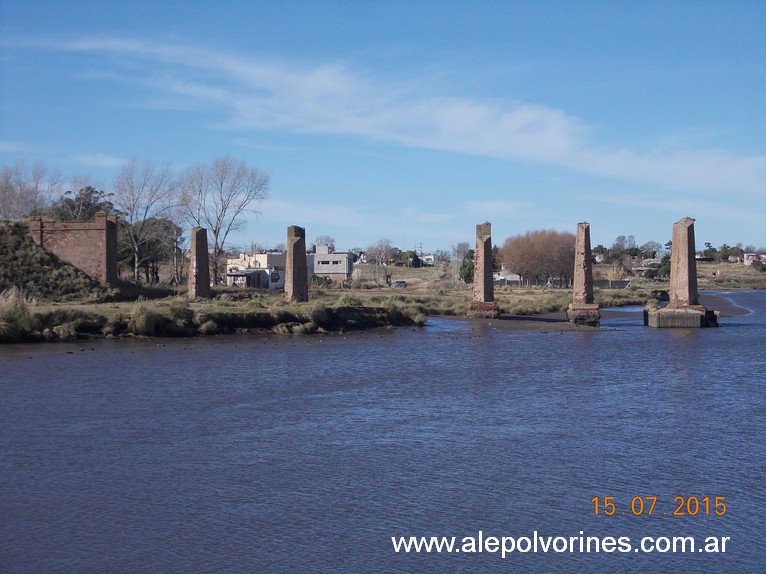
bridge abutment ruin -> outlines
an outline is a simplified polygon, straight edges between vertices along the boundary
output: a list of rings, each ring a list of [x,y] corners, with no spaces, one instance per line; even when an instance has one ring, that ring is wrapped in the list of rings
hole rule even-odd
[[[75,266],[103,284],[112,286],[117,284],[118,276],[118,226],[116,216],[100,212],[95,214],[94,221],[61,221],[47,220],[40,217],[31,217],[28,223],[29,232],[33,240],[44,249]]]

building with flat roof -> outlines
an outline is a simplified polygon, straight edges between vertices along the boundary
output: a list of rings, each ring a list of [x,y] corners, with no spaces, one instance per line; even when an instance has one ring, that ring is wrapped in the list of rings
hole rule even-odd
[[[313,267],[313,273],[318,277],[327,278],[334,282],[342,282],[351,278],[353,271],[353,254],[349,253],[334,253],[327,245],[318,245],[314,256]]]

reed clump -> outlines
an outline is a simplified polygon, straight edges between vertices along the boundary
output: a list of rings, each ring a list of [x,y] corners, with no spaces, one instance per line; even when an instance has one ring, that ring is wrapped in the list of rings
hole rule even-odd
[[[19,342],[30,336],[32,331],[32,322],[28,307],[31,301],[28,301],[26,294],[16,286],[13,286],[0,293],[0,342]]]
[[[128,325],[130,332],[136,335],[143,336],[153,336],[159,333],[166,322],[167,318],[160,313],[155,308],[151,308],[143,303],[137,303],[131,315]]]

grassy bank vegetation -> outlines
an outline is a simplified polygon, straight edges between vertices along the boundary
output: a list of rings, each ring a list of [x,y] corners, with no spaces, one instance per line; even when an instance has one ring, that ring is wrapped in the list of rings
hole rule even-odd
[[[0,295],[0,342],[50,341],[107,336],[193,336],[235,333],[272,332],[280,334],[306,334],[392,326],[419,326],[425,322],[425,315],[418,308],[393,299],[374,305],[366,305],[359,299],[348,295],[334,298],[320,297],[315,302],[287,304],[278,293],[247,292],[248,297],[237,297],[225,292],[210,300],[190,301],[181,296],[131,302],[96,303],[74,304],[70,303],[44,304],[28,297],[20,289],[12,288]]]
[[[429,315],[464,316],[471,299],[471,290],[467,288],[434,291],[395,289],[384,287],[369,289],[312,289],[308,303],[286,303],[281,291],[222,288],[211,299],[190,301],[181,295],[149,300],[100,302],[39,302],[14,286],[0,295],[0,342],[51,341],[104,336],[194,336],[236,333],[273,332],[280,334],[307,334],[391,326],[421,326]],[[495,297],[504,315],[528,315],[564,311],[571,300],[571,291],[563,289],[498,289]],[[604,306],[644,304],[654,296],[650,290],[629,289],[621,291],[597,291],[597,301]]]

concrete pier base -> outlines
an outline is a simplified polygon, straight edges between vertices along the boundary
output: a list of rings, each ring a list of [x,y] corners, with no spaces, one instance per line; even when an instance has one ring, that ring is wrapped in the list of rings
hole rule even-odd
[[[601,316],[598,304],[570,303],[567,312],[567,321],[576,325],[581,325],[599,327]]]
[[[473,301],[470,305],[467,314],[468,317],[475,318],[480,318],[495,319],[499,317],[500,311],[498,304],[495,302],[485,302]]]
[[[695,307],[675,308],[664,308],[654,311],[644,310],[644,325],[657,328],[695,328],[718,327],[720,312],[706,309],[700,306]]]

